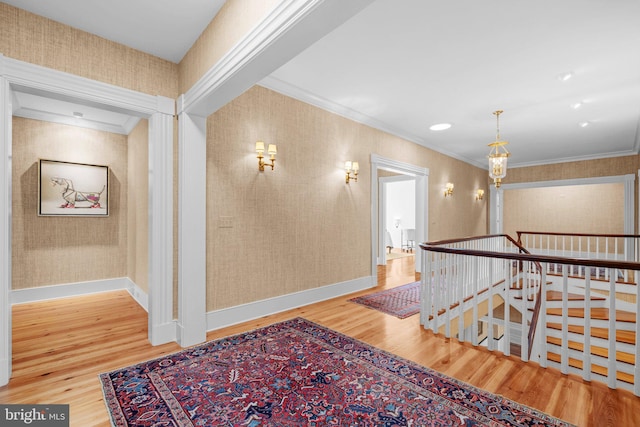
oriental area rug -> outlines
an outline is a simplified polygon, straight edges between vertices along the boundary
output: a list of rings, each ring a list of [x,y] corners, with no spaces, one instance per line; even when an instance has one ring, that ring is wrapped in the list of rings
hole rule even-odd
[[[483,391],[304,319],[296,318],[249,332],[217,340],[164,357],[99,375],[112,424],[118,427],[131,426],[374,426],[569,426],[566,423],[530,408]]]
[[[382,291],[350,299],[349,301],[363,305],[403,319],[420,312],[420,282],[418,281]]]

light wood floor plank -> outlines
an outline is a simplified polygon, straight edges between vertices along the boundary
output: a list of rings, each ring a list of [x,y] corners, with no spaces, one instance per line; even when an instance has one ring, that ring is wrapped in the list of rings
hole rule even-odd
[[[581,426],[640,426],[640,399],[623,390],[612,390],[602,383],[588,383],[573,375],[567,376],[552,368],[542,369],[535,364],[526,364],[514,357],[507,357],[436,335],[421,328],[418,314],[403,320],[347,301],[351,297],[390,288],[417,280],[413,272],[413,258],[398,258],[379,269],[379,283],[376,288],[270,316],[208,333],[209,340],[262,327],[272,323],[300,316],[478,387],[530,406]],[[154,347],[147,342],[147,315],[125,291],[117,291],[93,295],[17,305],[13,309],[13,328],[14,374],[8,386],[0,388],[0,403],[63,403],[71,405],[71,425],[81,427],[110,425],[97,374],[179,351],[180,347],[175,343]]]

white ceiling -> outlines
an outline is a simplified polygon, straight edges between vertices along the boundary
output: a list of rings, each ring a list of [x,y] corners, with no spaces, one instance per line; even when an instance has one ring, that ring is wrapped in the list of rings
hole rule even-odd
[[[76,28],[102,37],[173,62],[178,63],[218,12],[226,0],[56,0],[52,1],[34,0],[3,0],[3,2]]]
[[[496,138],[496,123],[493,110],[505,110],[500,120],[501,137],[510,142],[511,166],[634,154],[639,151],[640,85],[640,2],[636,0],[535,0],[458,0],[449,2],[430,0],[378,0],[259,83],[265,86],[484,168],[489,144]],[[7,3],[164,58],[178,62],[217,11],[223,0],[182,0],[178,6],[167,0],[98,1],[94,0],[14,0]],[[430,125],[446,121],[453,125],[448,131],[429,131]],[[572,78],[562,82],[558,77],[570,71]],[[571,107],[580,101],[580,109]]]

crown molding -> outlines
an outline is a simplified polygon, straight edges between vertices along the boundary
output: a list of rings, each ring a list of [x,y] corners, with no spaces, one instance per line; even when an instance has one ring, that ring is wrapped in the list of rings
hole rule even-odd
[[[599,160],[607,158],[611,158],[629,156],[634,156],[639,153],[634,150],[627,150],[623,151],[581,156],[559,158],[551,160],[547,160],[538,162],[509,163],[509,169],[555,164],[575,162],[582,161]]]
[[[140,117],[132,116],[122,125],[107,123],[85,119],[79,120],[69,116],[50,112],[27,108],[18,108],[12,115],[24,118],[57,123],[78,127],[102,131],[124,135],[128,135],[140,120]]]
[[[313,94],[298,87],[271,76],[267,76],[259,82],[259,85],[266,88],[281,94],[298,100],[343,117],[408,141],[453,158],[482,169],[488,169],[487,165],[430,144],[425,139],[413,134],[392,126],[384,122],[339,104]]]

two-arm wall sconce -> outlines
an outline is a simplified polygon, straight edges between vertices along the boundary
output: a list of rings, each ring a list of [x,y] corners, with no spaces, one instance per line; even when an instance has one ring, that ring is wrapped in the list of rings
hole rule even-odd
[[[445,188],[444,191],[444,195],[445,197],[450,196],[452,196],[454,188],[454,184],[452,183],[447,183]]]
[[[479,189],[477,190],[476,191],[476,195],[475,199],[478,200],[483,200],[484,195],[484,191],[483,189]]]
[[[345,181],[348,185],[351,179],[357,182],[357,176],[359,172],[359,164],[358,162],[346,161],[345,164],[345,168],[346,174]],[[353,171],[353,177],[351,174]]]
[[[259,171],[264,171],[265,165],[270,166],[272,170],[274,170],[275,162],[275,156],[277,153],[277,149],[276,144],[268,144],[268,153],[270,156],[270,163],[265,163],[263,154],[265,149],[264,142],[258,141],[256,144],[256,149],[258,161]]]

